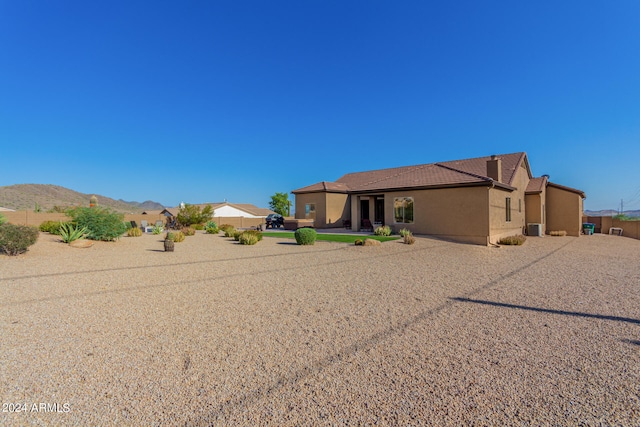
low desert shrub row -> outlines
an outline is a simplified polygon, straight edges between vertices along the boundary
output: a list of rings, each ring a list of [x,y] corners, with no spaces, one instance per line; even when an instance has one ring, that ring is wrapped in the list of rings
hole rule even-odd
[[[551,236],[566,236],[567,234],[568,233],[564,230],[561,230],[557,231],[550,231],[549,234]]]
[[[88,229],[87,238],[92,240],[109,241],[113,241],[118,239],[125,233],[126,229],[124,222],[124,214],[118,213],[106,208],[96,207],[78,207],[68,210],[66,214],[72,218],[72,223],[78,227]]]
[[[262,240],[263,236],[261,232],[257,230],[246,230],[239,234],[238,242],[244,245],[253,245]]]
[[[181,242],[185,240],[185,236],[183,232],[181,231],[169,231],[165,236],[165,240],[170,240],[176,243],[177,243]]]

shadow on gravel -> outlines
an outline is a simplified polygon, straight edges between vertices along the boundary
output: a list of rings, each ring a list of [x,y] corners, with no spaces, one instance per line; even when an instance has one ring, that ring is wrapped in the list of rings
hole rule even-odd
[[[636,324],[640,324],[640,320],[636,319],[623,317],[588,313],[549,309],[503,303],[493,301],[479,300],[458,297],[449,299],[460,302],[466,302],[504,308],[518,309],[544,313],[570,316],[608,320],[631,323]]]
[[[636,340],[622,339],[621,341],[624,343],[631,344],[635,345],[640,346],[640,340]]]
[[[396,325],[375,333],[369,337],[344,347],[333,353],[321,356],[317,361],[302,366],[288,375],[281,376],[266,384],[261,387],[236,396],[228,401],[218,404],[215,411],[211,411],[208,415],[199,416],[192,425],[216,425],[224,420],[230,413],[239,408],[246,410],[249,406],[257,404],[261,400],[278,393],[279,390],[290,387],[294,387],[301,379],[319,374],[326,369],[335,364],[346,360],[359,352],[365,351],[378,345],[382,342],[394,336],[403,334],[408,329],[414,325],[430,318],[434,315],[455,304],[456,298],[449,298],[438,306],[421,312]],[[488,282],[470,291],[467,295],[472,296],[492,287],[506,279],[525,271],[568,246],[572,240],[563,245],[502,276]]]

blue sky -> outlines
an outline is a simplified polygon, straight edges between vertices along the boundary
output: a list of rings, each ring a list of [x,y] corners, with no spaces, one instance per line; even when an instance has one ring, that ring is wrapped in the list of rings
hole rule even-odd
[[[108,2],[0,0],[0,184],[41,183],[61,185],[78,191],[137,201],[154,200],[168,206],[226,200],[266,207],[274,192],[285,192],[351,172],[523,151],[527,151],[534,175],[550,174],[552,181],[586,191],[585,209],[617,208],[623,198],[627,209],[640,209],[640,4],[639,0],[516,2],[512,1],[400,2],[364,1],[112,1]]]

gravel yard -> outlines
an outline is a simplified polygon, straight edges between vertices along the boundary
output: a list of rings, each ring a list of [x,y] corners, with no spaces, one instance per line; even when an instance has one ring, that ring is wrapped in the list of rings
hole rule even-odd
[[[0,256],[0,395],[3,406],[0,425],[219,425],[426,425],[441,426],[640,425],[640,241],[609,235],[531,238],[521,247],[478,247],[419,237],[413,247],[394,240],[373,248],[318,241],[315,246],[298,246],[291,240],[266,238],[254,246],[241,246],[227,238],[199,233],[177,244],[174,253],[163,252],[160,236],[146,235],[80,249],[57,243],[56,237],[44,233],[28,253],[17,257]]]

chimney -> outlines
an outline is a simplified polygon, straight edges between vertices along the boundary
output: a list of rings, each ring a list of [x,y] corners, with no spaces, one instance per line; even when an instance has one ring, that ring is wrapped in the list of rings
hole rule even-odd
[[[492,155],[490,159],[487,162],[487,176],[491,178],[495,181],[502,182],[502,168],[501,159],[496,156],[497,155]]]

